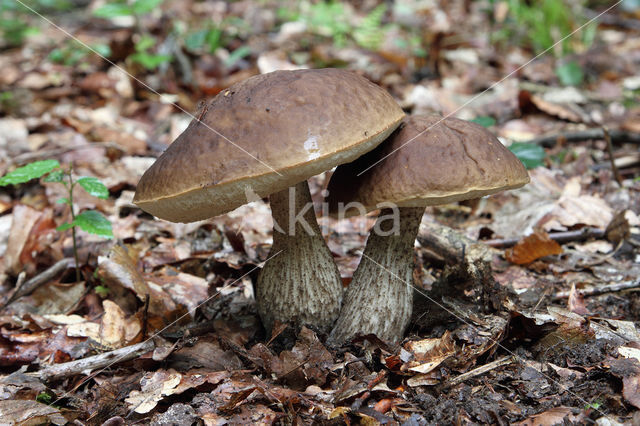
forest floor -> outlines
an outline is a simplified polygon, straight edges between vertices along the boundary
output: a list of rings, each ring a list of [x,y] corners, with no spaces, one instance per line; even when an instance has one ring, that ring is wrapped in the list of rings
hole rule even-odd
[[[548,0],[539,9],[523,1],[336,2],[144,0],[125,2],[41,0],[25,4],[11,0],[0,2],[0,176],[36,161],[55,160],[75,178],[95,176],[106,188],[78,185],[70,202],[64,184],[44,178],[0,188],[0,423],[155,424],[330,424],[640,424],[640,96],[640,6],[635,2],[576,2]],[[255,201],[228,214],[200,222],[180,225],[152,218],[131,203],[139,177],[190,122],[200,103],[232,84],[262,72],[294,67],[339,67],[356,71],[388,90],[407,113],[451,115],[483,124],[526,163],[532,182],[522,188],[478,200],[426,209],[415,250],[416,296],[413,319],[400,344],[390,345],[368,335],[340,348],[327,347],[322,333],[279,327],[267,337],[256,311],[253,286],[270,249],[272,224],[268,201]],[[346,286],[356,268],[375,214],[341,221],[319,217]],[[70,203],[75,213],[94,211],[104,219],[77,225],[78,268],[74,266],[73,232],[56,228],[71,219]],[[313,198],[319,204],[328,173],[310,179]]]

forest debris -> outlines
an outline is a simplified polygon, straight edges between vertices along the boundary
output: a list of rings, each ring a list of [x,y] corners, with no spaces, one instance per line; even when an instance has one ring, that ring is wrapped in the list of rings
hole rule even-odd
[[[545,135],[528,140],[527,143],[534,144],[538,144],[544,147],[550,148],[556,145],[558,141],[575,142],[586,141],[596,139],[603,139],[604,135],[602,127],[580,131],[569,131],[560,133]],[[621,130],[609,130],[609,134],[612,141],[618,143],[631,143],[640,144],[640,132],[633,132]]]
[[[53,279],[56,276],[69,267],[75,262],[72,258],[67,258],[59,261],[44,271],[37,275],[26,281],[20,286],[16,287],[14,291],[0,309],[1,310],[5,308],[14,301],[29,294],[42,285]]]
[[[116,304],[109,300],[104,300],[102,304],[104,313],[99,324],[92,322],[86,322],[74,324],[70,324],[67,328],[67,335],[87,337],[109,348],[118,348],[130,343],[138,336],[141,330],[142,326],[139,320],[133,315],[127,318],[122,309]]]
[[[149,352],[155,348],[155,342],[150,339],[140,343],[97,355],[69,362],[51,365],[40,370],[28,374],[46,381],[69,377],[80,374],[89,374],[92,370],[100,369],[136,358],[145,353]]]
[[[568,309],[572,312],[582,315],[589,315],[590,313],[585,304],[584,295],[576,290],[575,282],[573,283],[569,294],[568,301]]]
[[[141,391],[133,390],[125,400],[131,410],[132,408],[136,413],[143,414],[150,412],[164,396],[168,396],[176,393],[176,389],[181,381],[182,375],[174,370],[158,370],[144,376],[141,381]]]
[[[37,222],[44,214],[44,213],[22,204],[18,204],[14,206],[12,216],[13,218],[6,251],[4,257],[5,264],[8,271],[15,275],[22,271],[22,260],[21,256],[26,245],[31,231]]]
[[[455,355],[456,351],[456,346],[451,334],[449,331],[446,331],[441,338],[423,339],[423,340],[407,342],[403,347],[412,354],[412,359],[401,367],[401,371],[410,371],[423,374],[429,373],[436,368],[449,357]]]
[[[635,288],[640,287],[640,280],[632,280],[623,282],[606,284],[602,286],[594,287],[593,286],[589,287],[582,288],[578,291],[584,296],[591,296],[603,294],[611,292],[617,292]],[[567,291],[562,291],[558,292],[553,295],[553,299],[556,300],[567,298],[571,295],[571,290]]]
[[[562,248],[557,242],[550,239],[547,233],[537,229],[533,234],[526,236],[513,247],[505,251],[505,258],[511,262],[519,265],[523,265],[545,256],[558,254],[562,254]]]
[[[582,416],[573,414],[573,409],[569,407],[559,406],[550,409],[542,413],[536,414],[520,422],[514,423],[517,426],[551,426],[559,424],[565,424],[565,422],[576,422],[577,425],[583,419]]]
[[[580,229],[573,231],[551,232],[547,234],[549,238],[561,244],[569,242],[582,241],[592,238],[602,238],[605,234],[604,230],[592,227],[584,227]],[[495,248],[507,248],[516,245],[521,240],[521,236],[517,238],[496,239],[486,240],[482,240],[482,243]]]
[[[175,368],[182,370],[188,370],[194,368],[201,367],[211,371],[231,371],[241,369],[243,365],[239,358],[230,350],[224,350],[216,340],[205,338],[200,339],[192,346],[185,346],[172,353],[170,357],[170,364]]]
[[[640,362],[634,357],[615,359],[610,362],[611,373],[617,377],[622,378],[623,382],[623,389],[622,393],[625,400],[635,407],[640,409]]]
[[[8,424],[31,425],[52,423],[56,425],[63,425],[67,423],[67,419],[60,413],[60,410],[52,406],[40,403],[34,400],[5,400],[0,402],[0,416],[3,424]]]
[[[468,372],[459,375],[449,380],[442,385],[446,387],[454,386],[467,380],[471,378],[476,377],[497,368],[515,363],[516,361],[514,357],[506,356],[476,368]]]

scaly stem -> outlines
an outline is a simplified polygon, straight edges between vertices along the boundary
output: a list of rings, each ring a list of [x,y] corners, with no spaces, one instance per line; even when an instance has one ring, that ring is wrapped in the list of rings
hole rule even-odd
[[[335,326],[331,333],[328,342],[333,345],[339,345],[358,335],[374,334],[385,341],[394,342],[401,340],[411,318],[413,298],[413,247],[424,211],[424,207],[410,208],[399,208],[399,231],[388,236],[394,224],[391,209],[382,210],[374,227],[369,235],[363,255],[345,295],[345,301]]]
[[[258,310],[266,329],[270,332],[275,321],[291,322],[298,326],[309,325],[321,331],[328,332],[338,316],[342,299],[342,282],[336,265],[318,226],[307,181],[303,181],[295,186],[270,195],[270,202],[274,221],[273,244],[269,255],[274,257],[266,262],[258,278],[256,294]]]

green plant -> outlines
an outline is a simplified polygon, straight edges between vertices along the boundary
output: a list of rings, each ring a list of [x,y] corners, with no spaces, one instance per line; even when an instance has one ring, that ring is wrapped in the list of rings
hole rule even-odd
[[[87,57],[87,55],[91,53],[91,51],[81,44],[74,40],[70,40],[61,47],[58,47],[52,50],[49,54],[49,59],[54,62],[69,66],[73,66],[77,64]],[[109,46],[105,44],[95,44],[90,47],[101,55],[101,56],[108,57],[112,54]]]
[[[93,11],[93,15],[100,18],[108,19],[121,16],[132,16],[139,17],[149,13],[159,6],[164,0],[137,0],[130,2],[122,0],[117,0],[105,4]]]
[[[16,46],[21,44],[28,35],[38,33],[39,29],[30,25],[27,21],[25,13],[26,9],[22,8],[18,3],[13,0],[0,0],[0,34],[5,43],[10,46]]]
[[[219,48],[223,46],[223,37],[224,31],[221,26],[211,26],[211,27],[190,32],[185,36],[184,43],[186,49],[192,52],[197,52],[204,49],[207,53],[214,53]]]
[[[496,124],[496,120],[492,117],[488,116],[479,116],[469,121],[471,121],[478,124],[486,128],[492,126]]]
[[[382,20],[387,10],[387,4],[380,4],[369,13],[360,23],[355,29],[353,33],[353,37],[357,44],[366,49],[373,50],[378,50],[384,41],[387,28],[382,26]]]
[[[310,30],[316,34],[332,38],[336,47],[344,47],[346,44],[347,36],[352,30],[344,5],[340,2],[328,1],[321,1],[311,5],[307,14],[303,15],[303,19],[308,25]]]
[[[545,151],[540,145],[530,143],[513,143],[508,147],[525,166],[528,169],[532,169],[544,165]]]
[[[16,169],[0,178],[0,186],[15,185],[27,182],[31,180],[45,176],[44,182],[54,182],[63,184],[69,196],[56,201],[60,203],[67,204],[70,210],[71,222],[65,223],[55,228],[59,231],[72,230],[73,252],[76,265],[76,280],[80,281],[79,263],[78,259],[76,227],[86,232],[106,238],[113,238],[111,223],[100,213],[94,210],[86,210],[76,215],[73,197],[74,188],[79,184],[88,194],[105,200],[109,195],[108,189],[96,177],[75,177],[72,168],[62,169],[58,161],[50,159],[31,163]]]
[[[133,62],[141,65],[148,70],[153,70],[164,63],[172,60],[172,56],[164,54],[157,54],[150,51],[156,44],[156,40],[152,35],[144,34],[140,38],[136,43],[135,46],[136,53],[129,56],[129,60]]]
[[[151,12],[162,4],[164,0],[136,0],[132,1],[120,0],[116,0],[105,4],[93,11],[93,15],[100,18],[109,19],[124,16],[130,16],[134,18],[136,23],[136,28],[141,28],[140,21],[141,17]],[[133,62],[141,65],[148,70],[153,70],[164,63],[169,62],[173,59],[172,55],[154,53],[152,50],[156,45],[156,39],[150,34],[144,31],[140,31],[139,38],[135,44],[135,53],[129,56],[129,60]]]
[[[530,47],[537,53],[544,51],[550,48],[556,43],[586,22],[586,18],[584,14],[583,1],[573,2],[569,0],[542,0],[534,2],[523,0],[507,0],[508,12],[506,18],[499,29],[493,33],[492,38],[496,41],[515,41]],[[583,47],[588,47],[592,43],[596,29],[596,25],[591,25],[582,29],[582,31],[574,37],[567,37],[553,52],[559,57],[575,51],[577,46],[581,43]],[[490,0],[490,4],[494,4],[498,0]]]
[[[555,71],[557,76],[559,79],[561,84],[565,86],[578,86],[582,84],[584,79],[584,74],[582,69],[578,63],[572,61],[556,67]]]
[[[32,13],[29,9],[18,2],[14,0],[0,0],[0,35],[3,42],[9,46],[19,46],[27,36],[39,33],[39,28],[31,25],[29,21]],[[25,3],[38,13],[56,12],[68,10],[74,6],[69,0],[33,0]]]

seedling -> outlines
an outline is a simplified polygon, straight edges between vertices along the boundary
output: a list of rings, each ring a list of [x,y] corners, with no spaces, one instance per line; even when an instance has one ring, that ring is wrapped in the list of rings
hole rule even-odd
[[[77,245],[76,227],[86,232],[106,238],[113,238],[111,222],[96,210],[86,210],[76,215],[73,197],[73,189],[79,184],[87,193],[101,199],[106,199],[109,195],[108,188],[95,177],[75,177],[71,166],[67,169],[62,168],[57,160],[49,159],[28,164],[13,171],[0,178],[0,186],[15,185],[27,182],[31,180],[45,176],[44,181],[60,183],[67,189],[68,197],[61,198],[56,202],[66,204],[70,207],[71,221],[56,227],[58,231],[72,230],[73,251],[76,268],[76,280],[80,281],[79,263]]]
[[[100,18],[109,19],[124,16],[130,16],[134,18],[136,23],[135,27],[141,29],[140,21],[142,17],[160,6],[164,0],[136,0],[132,2],[120,1],[112,1],[94,10],[93,15]],[[171,61],[173,56],[165,54],[157,54],[152,52],[152,48],[156,46],[156,39],[145,31],[140,31],[140,37],[134,46],[136,53],[132,54],[129,58],[132,62],[140,64],[147,70],[154,70],[162,64]]]

